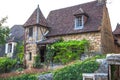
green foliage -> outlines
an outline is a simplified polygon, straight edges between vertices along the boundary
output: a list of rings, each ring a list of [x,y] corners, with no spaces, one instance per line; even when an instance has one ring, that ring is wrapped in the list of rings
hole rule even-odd
[[[23,64],[24,53],[20,53],[18,54],[17,55],[18,59],[20,60],[20,64]]]
[[[23,68],[19,68],[15,71],[23,71],[25,69]]]
[[[1,59],[0,57],[0,73],[9,72],[13,67],[14,69],[15,63],[16,65],[16,60],[11,59],[6,57],[2,57]]]
[[[34,62],[33,67],[36,68],[41,68],[42,66],[40,60],[40,55],[38,53],[37,56],[34,57]]]
[[[47,54],[46,54],[48,58],[46,58],[50,60],[49,61],[53,59],[54,62],[60,62],[64,64],[65,64],[73,60],[79,59],[80,58],[80,54],[84,52],[86,49],[87,48],[89,47],[89,41],[84,39],[80,41],[74,41],[76,40],[72,41],[66,41],[58,42],[48,46],[47,49]]]
[[[0,21],[0,44],[4,44],[6,40],[7,36],[8,38],[9,32],[9,28],[1,25],[6,21],[7,17],[6,17],[1,20]]]
[[[18,42],[16,48],[17,59],[20,61],[20,64],[23,64],[24,52],[24,47],[23,42]]]
[[[47,48],[46,52],[47,50],[45,57],[45,63],[47,66],[48,67],[53,58],[54,54],[55,50],[54,52],[54,47],[53,47],[50,45],[45,46],[47,47]]]
[[[112,76],[111,74],[111,80],[115,80],[115,72],[116,68],[115,65],[111,65],[111,72]]]
[[[17,53],[24,53],[24,46],[23,42],[18,42],[16,47]]]
[[[37,77],[35,75],[25,74],[17,77],[13,77],[5,79],[0,79],[1,80],[37,80]]]
[[[67,66],[61,69],[54,72],[54,78],[53,76],[54,80],[67,80],[65,79],[70,80],[82,80],[82,73],[92,73],[96,71],[99,67],[99,63],[96,62],[96,59],[101,57],[102,56],[98,56],[94,57],[87,59],[84,61],[79,61],[69,66]]]

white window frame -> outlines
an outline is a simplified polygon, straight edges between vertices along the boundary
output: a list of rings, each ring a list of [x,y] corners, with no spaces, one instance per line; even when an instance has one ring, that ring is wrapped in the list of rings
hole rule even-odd
[[[14,53],[14,48],[16,44],[15,42],[10,42],[10,43],[6,43],[5,47],[5,51],[6,55],[8,53]],[[12,45],[11,50],[11,52],[9,52],[9,45],[11,44]]]
[[[8,53],[13,53],[13,45],[14,44],[10,43],[8,45]]]
[[[75,30],[82,29],[83,29],[84,25],[84,16],[82,16],[79,17],[77,17],[75,19]],[[77,26],[80,25],[79,22],[80,24],[80,22],[77,21],[80,21],[79,18],[80,20],[80,17],[81,17],[81,21],[82,24],[81,25],[82,26]]]

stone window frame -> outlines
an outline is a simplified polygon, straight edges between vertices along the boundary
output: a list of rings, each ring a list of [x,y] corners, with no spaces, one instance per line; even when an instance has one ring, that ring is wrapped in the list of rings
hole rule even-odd
[[[32,54],[33,53],[29,52],[29,61],[33,60],[32,59]]]
[[[84,25],[84,16],[82,15],[78,16],[75,18],[75,30],[82,29],[83,29]]]

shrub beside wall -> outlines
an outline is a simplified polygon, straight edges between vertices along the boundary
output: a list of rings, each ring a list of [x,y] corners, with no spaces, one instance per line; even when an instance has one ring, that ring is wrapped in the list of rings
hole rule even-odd
[[[41,68],[42,67],[40,59],[40,55],[38,53],[37,56],[34,57],[34,62],[33,67],[36,68]]]
[[[4,73],[8,72],[12,69],[13,69],[17,61],[6,57],[1,57],[0,60],[0,73]]]
[[[69,66],[65,66],[67,67],[61,69],[54,72],[54,76],[53,77],[54,79],[52,80],[67,80],[65,79],[70,80],[82,80],[82,73],[94,73],[99,67],[99,63],[97,62],[96,61],[97,58],[101,58],[103,56],[97,56],[90,58],[84,61],[79,61]]]
[[[24,74],[17,77],[14,77],[3,79],[0,78],[0,80],[37,80],[37,76],[36,75]]]

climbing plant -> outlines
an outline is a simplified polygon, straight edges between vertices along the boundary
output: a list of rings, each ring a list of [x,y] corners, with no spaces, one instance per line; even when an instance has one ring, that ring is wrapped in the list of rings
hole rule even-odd
[[[34,62],[33,67],[36,68],[41,68],[42,67],[40,59],[40,54],[36,54],[38,55],[34,57]]]
[[[17,56],[16,54],[17,59],[19,62],[19,64],[23,64],[24,52],[24,46],[22,41],[21,41],[17,43],[16,48],[16,52]]]
[[[51,61],[55,63],[59,63],[59,62],[63,64],[65,64],[73,60],[79,59],[81,54],[85,52],[84,51],[87,49],[85,48],[89,48],[89,41],[84,39],[80,41],[72,40],[74,41],[70,40],[72,41],[65,41],[57,42],[51,45],[48,45],[47,48],[47,54],[46,55],[47,61]]]

